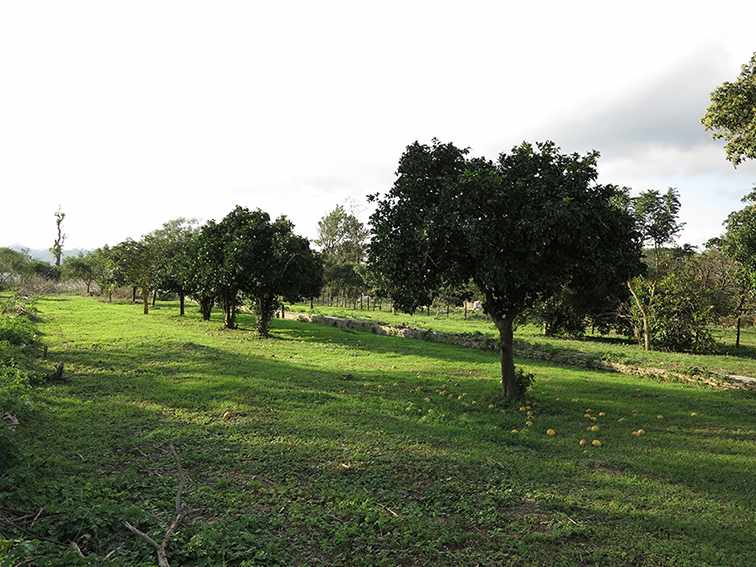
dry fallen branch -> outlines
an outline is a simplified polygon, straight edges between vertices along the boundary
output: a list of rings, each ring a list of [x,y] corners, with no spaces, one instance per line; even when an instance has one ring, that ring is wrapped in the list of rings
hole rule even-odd
[[[185,514],[185,508],[182,497],[185,483],[185,473],[183,469],[178,455],[173,445],[170,445],[170,449],[176,462],[177,470],[177,484],[175,504],[175,516],[166,530],[162,540],[160,543],[125,520],[124,524],[127,529],[148,543],[155,548],[158,560],[159,567],[170,567],[167,557],[167,548],[171,538]]]

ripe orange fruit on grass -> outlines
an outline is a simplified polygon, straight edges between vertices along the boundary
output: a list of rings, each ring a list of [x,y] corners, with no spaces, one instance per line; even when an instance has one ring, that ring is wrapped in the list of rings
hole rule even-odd
[[[556,430],[550,428],[546,430],[546,435],[553,437],[557,435],[557,434]]]

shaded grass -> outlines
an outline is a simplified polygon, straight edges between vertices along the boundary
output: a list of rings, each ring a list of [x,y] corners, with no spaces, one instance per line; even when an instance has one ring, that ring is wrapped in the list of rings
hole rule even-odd
[[[184,320],[169,303],[144,318],[139,306],[102,304],[87,298],[39,302],[51,356],[64,362],[72,381],[36,392],[36,414],[16,431],[23,450],[21,462],[0,480],[0,524],[8,561],[32,559],[38,565],[96,565],[110,552],[109,565],[153,565],[152,551],[121,527],[124,519],[159,537],[171,517],[177,469],[168,449],[173,443],[190,478],[186,499],[192,512],[171,544],[170,555],[176,564],[197,565],[577,565],[749,565],[755,551],[751,530],[756,513],[756,399],[750,394],[644,381],[633,377],[519,361],[536,376],[534,426],[521,432],[526,416],[498,400],[497,358],[492,353],[288,321],[274,320],[272,341],[256,339],[251,318],[242,314],[240,331],[221,331],[217,320],[204,324],[193,309]],[[597,434],[586,432],[585,408],[605,412]],[[580,437],[602,439],[604,447],[586,450],[577,445]],[[641,426],[649,433],[640,439],[628,434]],[[543,434],[549,426],[559,431],[554,439]],[[88,559],[70,549],[74,540]]]
[[[515,351],[543,354],[547,359],[558,353],[562,354],[561,358],[578,362],[583,358],[613,362],[649,368],[657,368],[688,373],[698,373],[705,371],[723,374],[735,374],[756,377],[756,328],[746,328],[742,329],[741,348],[735,349],[735,332],[731,329],[715,329],[714,333],[719,345],[719,353],[706,355],[683,353],[645,351],[638,345],[622,337],[614,336],[588,335],[582,339],[543,336],[541,328],[531,324],[519,326],[515,333]],[[402,325],[448,333],[479,333],[492,337],[498,336],[495,326],[486,318],[479,316],[465,320],[457,313],[448,318],[444,315],[429,315],[419,312],[413,315],[383,311],[358,310],[339,307],[316,306],[315,312],[326,315],[383,322],[392,325]],[[309,304],[300,304],[289,307],[295,311],[310,312]]]

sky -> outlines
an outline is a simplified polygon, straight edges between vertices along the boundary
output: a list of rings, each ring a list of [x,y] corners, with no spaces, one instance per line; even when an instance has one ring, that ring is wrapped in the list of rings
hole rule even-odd
[[[314,238],[318,220],[337,204],[349,204],[364,217],[370,212],[364,196],[390,188],[399,157],[408,144],[437,137],[491,158],[523,141],[553,140],[566,151],[600,150],[600,181],[630,186],[634,190],[679,188],[685,227],[679,241],[698,245],[721,232],[722,222],[756,182],[756,163],[733,168],[700,124],[711,90],[725,80],[733,80],[756,47],[756,2],[485,2],[471,1],[291,2],[33,1],[0,3],[0,244],[47,249],[54,238],[54,210],[65,210],[66,248],[92,248],[145,234],[173,217],[222,218],[235,204],[290,216],[300,233]]]

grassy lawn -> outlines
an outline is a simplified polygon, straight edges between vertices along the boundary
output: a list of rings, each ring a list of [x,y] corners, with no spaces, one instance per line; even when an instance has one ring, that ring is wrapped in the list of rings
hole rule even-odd
[[[655,382],[614,373],[580,370],[521,361],[535,376],[532,427],[524,427],[525,413],[498,402],[498,361],[493,353],[288,321],[274,320],[272,340],[256,339],[251,318],[242,315],[238,332],[220,331],[218,321],[202,322],[193,307],[182,320],[173,304],[162,304],[147,317],[137,305],[104,304],[91,299],[55,297],[38,302],[51,358],[64,361],[71,382],[36,389],[34,413],[23,418],[16,434],[21,457],[0,482],[0,565],[155,565],[154,550],[122,527],[125,520],[159,540],[172,517],[178,472],[170,447],[174,445],[188,478],[184,498],[190,510],[168,547],[172,565],[600,565],[753,565],[756,549],[753,528],[756,517],[756,398],[753,394]],[[587,432],[586,410],[597,416],[599,432]],[[602,447],[580,447],[580,438],[602,440]],[[639,427],[648,432],[642,437],[630,436]],[[544,435],[547,428],[557,429],[556,438]]]
[[[720,354],[702,355],[679,353],[645,352],[639,346],[620,337],[588,336],[582,340],[542,336],[542,329],[534,325],[522,325],[515,332],[515,349],[542,351],[547,354],[555,350],[565,354],[573,353],[597,359],[632,365],[687,372],[694,368],[703,369],[719,373],[735,374],[756,377],[756,328],[746,328],[742,330],[741,349],[734,349],[735,331],[731,329],[716,329],[714,334],[720,345]],[[315,312],[326,315],[378,321],[394,325],[398,324],[450,333],[480,333],[497,338],[498,333],[492,322],[481,316],[466,320],[458,313],[451,316],[419,313],[412,315],[382,311],[357,310],[340,307],[316,306]],[[291,306],[295,311],[310,312],[309,303]]]

